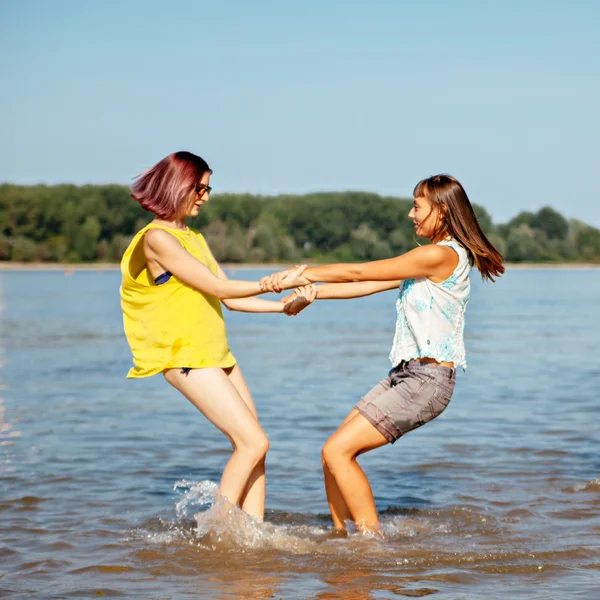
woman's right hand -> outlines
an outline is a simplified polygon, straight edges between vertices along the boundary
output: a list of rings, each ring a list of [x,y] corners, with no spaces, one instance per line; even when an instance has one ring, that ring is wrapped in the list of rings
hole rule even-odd
[[[292,269],[288,269],[262,278],[260,282],[261,288],[265,288],[269,291],[273,291],[278,293],[284,290],[291,289],[307,285],[311,283],[302,275],[307,265],[300,265]]]

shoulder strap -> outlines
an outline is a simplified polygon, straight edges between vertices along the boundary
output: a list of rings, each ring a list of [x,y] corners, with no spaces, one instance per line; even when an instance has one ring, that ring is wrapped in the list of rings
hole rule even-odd
[[[459,258],[459,264],[463,264],[465,261],[468,262],[468,254],[464,247],[460,244],[454,239],[447,239],[439,242],[438,241],[438,245],[445,245],[452,248],[457,254]]]

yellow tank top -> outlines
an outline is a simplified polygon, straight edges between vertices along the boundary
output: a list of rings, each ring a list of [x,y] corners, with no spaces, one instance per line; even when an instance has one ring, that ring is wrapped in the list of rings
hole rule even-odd
[[[125,334],[133,355],[134,366],[127,374],[127,378],[139,378],[154,375],[170,368],[181,368],[232,367],[236,361],[229,349],[220,301],[215,297],[201,292],[185,284],[173,275],[166,283],[156,285],[148,269],[143,249],[143,236],[150,228],[161,228],[173,235],[187,251],[203,263],[217,276],[218,268],[202,235],[189,227],[185,232],[151,223],[136,234],[123,256],[121,263],[122,282],[120,292]]]

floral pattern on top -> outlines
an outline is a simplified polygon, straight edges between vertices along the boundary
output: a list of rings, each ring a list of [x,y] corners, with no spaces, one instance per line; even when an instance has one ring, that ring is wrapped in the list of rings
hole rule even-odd
[[[441,283],[434,283],[425,277],[406,279],[400,287],[396,307],[397,311],[396,328],[390,357],[393,367],[403,360],[427,357],[446,362],[453,362],[456,367],[460,366],[466,369],[466,362],[463,336],[465,311],[470,295],[470,283],[469,274],[471,266],[466,250],[455,241],[449,239],[438,243],[450,247],[458,254],[459,262],[451,276]]]

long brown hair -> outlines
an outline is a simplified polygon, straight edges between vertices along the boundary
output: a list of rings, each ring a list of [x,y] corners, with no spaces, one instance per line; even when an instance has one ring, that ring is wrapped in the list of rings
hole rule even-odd
[[[413,197],[425,197],[434,205],[438,206],[441,216],[441,224],[433,239],[444,233],[455,239],[464,247],[468,254],[472,265],[476,266],[483,278],[492,281],[504,273],[503,257],[491,243],[481,229],[474,211],[465,190],[458,180],[448,174],[441,174],[421,180],[415,187]]]

